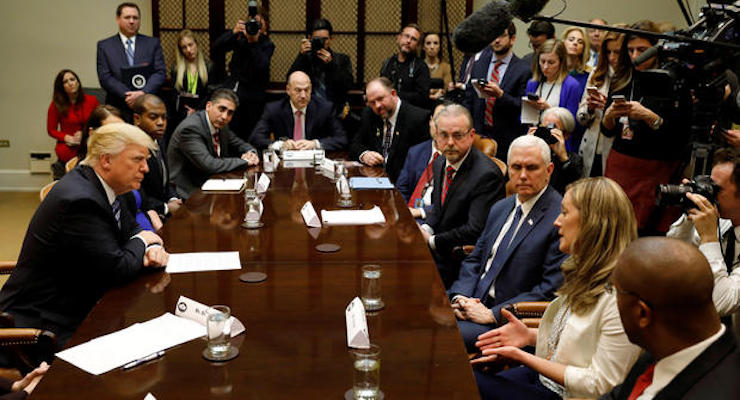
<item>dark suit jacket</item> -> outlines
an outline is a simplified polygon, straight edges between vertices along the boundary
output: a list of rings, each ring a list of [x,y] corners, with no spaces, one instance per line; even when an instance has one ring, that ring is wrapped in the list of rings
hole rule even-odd
[[[288,76],[296,71],[303,71],[310,77],[312,84],[314,97],[316,97],[316,90],[323,83],[326,89],[327,100],[332,103],[335,115],[342,111],[344,106],[347,101],[347,94],[353,82],[352,66],[350,58],[345,54],[339,53],[329,49],[332,56],[332,61],[327,64],[320,60],[313,53],[304,54],[299,53],[290,68],[287,75]]]
[[[157,152],[150,150],[150,157],[147,161],[149,169],[149,173],[145,174],[140,192],[143,192],[142,201],[142,210],[154,210],[161,215],[165,214],[165,205],[170,199],[178,197],[175,185],[170,180],[168,172],[169,168],[164,154],[161,150]],[[161,141],[158,141],[160,145],[160,149],[162,149]]]
[[[493,112],[493,128],[484,127],[486,100],[478,97],[472,84],[466,86],[465,106],[470,110],[473,118],[475,130],[482,136],[491,137],[497,141],[498,145],[497,157],[505,161],[509,145],[515,138],[525,133],[524,129],[520,122],[521,106],[521,97],[526,94],[526,85],[532,74],[530,66],[514,55],[511,60],[499,85],[504,92],[502,96],[496,100]],[[471,79],[482,79],[489,81],[488,70],[493,54],[493,49],[489,45],[474,64],[471,73]]]
[[[545,301],[554,299],[554,291],[562,285],[563,278],[560,266],[567,256],[559,251],[559,236],[553,224],[560,212],[562,197],[549,185],[520,226],[508,249],[508,255],[499,266],[493,265],[486,275],[488,279],[495,278],[496,299],[490,298],[487,291],[481,300],[487,307],[491,308],[497,321],[500,321],[500,310],[504,305],[522,301]],[[494,204],[489,213],[485,228],[473,251],[462,263],[459,278],[452,286],[448,292],[451,296],[458,294],[469,297],[473,296],[490,254],[492,247],[509,215],[515,207],[515,196],[512,195]]]
[[[397,118],[394,134],[385,167],[385,171],[393,182],[397,180],[410,147],[429,139],[429,111],[415,106],[406,101],[402,101]],[[384,129],[383,120],[367,106],[363,111],[360,129],[350,144],[350,154],[353,159],[358,159],[364,151],[374,151],[382,154],[382,142]]]
[[[348,144],[346,134],[339,120],[335,117],[332,104],[317,98],[312,98],[307,106],[305,116],[305,128],[304,137],[309,140],[318,139],[323,149],[329,151],[344,150]],[[261,117],[252,133],[249,141],[261,150],[271,145],[270,133],[273,133],[276,140],[282,137],[292,138],[295,119],[288,97],[281,100],[267,104]]]
[[[221,156],[217,155],[214,148],[205,109],[192,114],[180,123],[175,130],[168,146],[167,157],[170,179],[176,184],[178,194],[183,198],[189,197],[192,192],[199,188],[211,175],[230,171],[247,165],[247,161],[239,158],[241,154],[250,151],[255,151],[254,147],[240,139],[227,126],[220,130],[220,139],[219,143]]]
[[[436,251],[445,262],[445,267],[450,270],[449,278],[446,284],[450,284],[456,280],[459,269],[459,260],[452,260],[452,249],[456,246],[471,244],[476,242],[484,228],[485,218],[494,203],[504,197],[505,192],[504,179],[499,169],[492,160],[475,148],[471,147],[469,154],[460,166],[448,190],[444,204],[440,201],[445,177],[446,158],[438,157],[434,164],[434,172],[433,207],[425,221],[435,232],[434,238]]]
[[[129,209],[121,204],[121,228],[119,229],[104,190],[93,169],[84,165],[79,165],[64,176],[52,189],[36,211],[29,225],[17,265],[11,276],[0,292],[0,308],[16,317],[17,326],[48,329],[65,338],[73,332],[108,288],[123,283],[138,275],[142,267],[145,245],[139,238],[132,238],[140,229]]]
[[[417,184],[429,162],[432,152],[432,141],[431,139],[415,145],[409,148],[408,152],[401,171],[396,182],[396,187],[407,203],[414,191]]]
[[[728,328],[718,340],[713,343],[683,370],[666,386],[655,395],[654,400],[682,399],[691,400],[700,400],[709,399],[716,400],[740,398],[740,349],[733,333]],[[637,361],[628,374],[623,383],[614,387],[612,391],[602,396],[599,400],[627,400],[638,378],[654,360],[650,354],[644,353]]]
[[[106,103],[113,105],[123,110],[128,109],[125,100],[125,93],[131,90],[122,80],[121,67],[128,65],[124,47],[119,34],[116,34],[97,43],[97,73],[100,84],[107,91]],[[165,81],[166,77],[166,67],[159,39],[139,34],[135,38],[134,65],[153,65],[154,71],[147,81],[146,85],[142,90],[147,93],[157,93]]]

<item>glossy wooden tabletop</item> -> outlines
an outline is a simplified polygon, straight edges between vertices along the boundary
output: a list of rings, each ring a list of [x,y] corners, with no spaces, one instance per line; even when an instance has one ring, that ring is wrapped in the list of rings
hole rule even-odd
[[[172,311],[180,294],[205,304],[227,304],[246,327],[246,332],[231,341],[240,349],[239,357],[227,363],[209,363],[200,356],[207,343],[201,338],[167,350],[162,358],[127,371],[115,370],[99,376],[91,375],[61,360],[56,361],[31,398],[35,399],[70,398],[112,399],[142,399],[149,391],[158,399],[340,399],[352,385],[352,366],[346,341],[344,310],[353,297],[360,295],[360,266],[372,262],[383,266],[382,290],[385,309],[368,315],[370,339],[381,347],[381,389],[389,399],[478,399],[478,394],[460,335],[433,261],[400,195],[395,191],[357,191],[352,194],[360,209],[379,205],[387,221],[386,225],[325,227],[311,235],[297,211],[309,198],[317,210],[334,208],[338,199],[331,181],[309,169],[281,169],[271,175],[272,184],[264,199],[263,229],[249,231],[239,226],[244,216],[244,194],[194,194],[161,231],[169,252],[212,251],[239,251],[243,270],[175,274],[153,271],[126,286],[108,291],[67,345],[71,346]],[[242,283],[238,275],[251,271],[266,272],[268,279],[260,283]],[[320,243],[335,243],[342,247],[337,253],[320,253],[313,248]]]

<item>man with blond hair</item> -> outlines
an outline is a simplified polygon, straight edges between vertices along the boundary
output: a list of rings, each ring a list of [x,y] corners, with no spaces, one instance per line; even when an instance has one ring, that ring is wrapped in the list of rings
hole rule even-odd
[[[139,187],[148,169],[149,150],[155,148],[152,139],[139,128],[123,123],[114,123],[100,127],[90,139],[87,156],[83,162],[64,176],[52,189],[36,211],[29,225],[15,270],[0,292],[0,309],[11,314],[15,319],[16,327],[28,327],[48,330],[56,334],[61,349],[107,289],[125,283],[136,277],[146,267],[158,267],[166,265],[168,257],[160,237],[139,227],[132,212],[121,206],[121,195]],[[41,354],[40,359],[50,360],[54,354]]]

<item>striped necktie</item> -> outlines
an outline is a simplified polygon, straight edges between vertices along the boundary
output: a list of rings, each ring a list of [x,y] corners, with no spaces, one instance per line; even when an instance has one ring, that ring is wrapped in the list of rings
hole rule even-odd
[[[120,221],[121,213],[120,202],[118,198],[116,196],[116,198],[112,204],[112,212],[117,224],[119,229],[120,229],[121,225]]]
[[[126,42],[126,54],[127,60],[129,65],[132,66],[134,65],[134,54],[133,45],[132,47],[133,42],[129,37]]]

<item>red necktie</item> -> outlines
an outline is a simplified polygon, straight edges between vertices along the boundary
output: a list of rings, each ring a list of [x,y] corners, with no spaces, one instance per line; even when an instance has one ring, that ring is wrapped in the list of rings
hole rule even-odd
[[[420,178],[408,203],[408,207],[415,207],[417,199],[421,199],[423,196],[424,189],[433,177],[433,165],[439,154],[435,152],[431,161],[425,169],[422,174]]]
[[[214,150],[217,157],[220,156],[219,145],[220,140],[219,135],[219,130],[216,130],[214,134],[212,136]]]
[[[303,138],[303,134],[302,115],[302,111],[299,110],[295,112],[295,120],[293,136],[293,140],[295,141],[302,140]]]
[[[638,378],[628,399],[629,400],[633,400],[637,399],[652,382],[653,378],[654,368],[655,370],[655,364],[651,364]]]
[[[445,201],[445,199],[452,181],[453,175],[455,171],[454,167],[450,166],[448,166],[446,170],[445,180],[444,182],[443,189],[441,195],[441,201],[443,205]]]
[[[489,126],[493,126],[493,111],[496,100],[496,97],[491,97],[486,100],[485,117],[485,123]],[[499,69],[502,64],[501,60],[494,63],[494,67],[491,72],[490,81],[494,82],[499,83]]]

